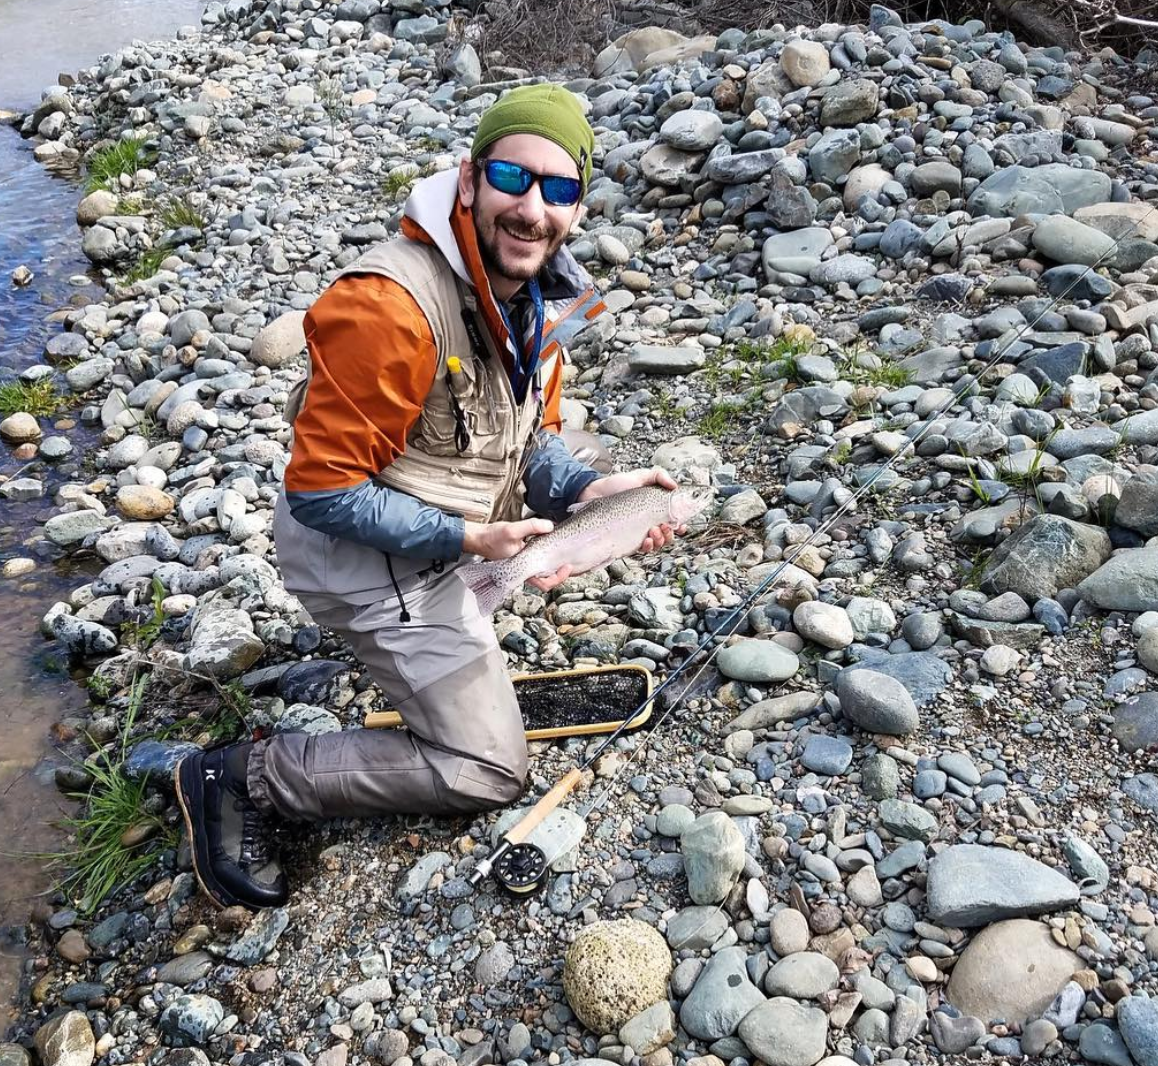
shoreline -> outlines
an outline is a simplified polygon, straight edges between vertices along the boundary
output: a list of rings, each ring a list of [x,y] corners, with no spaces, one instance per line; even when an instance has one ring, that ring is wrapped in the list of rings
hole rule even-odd
[[[664,735],[628,737],[596,767],[576,806],[611,793],[607,811],[561,811],[547,829],[554,862],[545,895],[523,904],[464,891],[465,876],[502,830],[503,818],[405,819],[288,832],[296,884],[289,907],[255,917],[211,910],[195,890],[166,773],[185,746],[261,731],[351,729],[382,702],[363,672],[280,585],[268,524],[290,437],[280,409],[302,369],[298,320],[336,271],[395,230],[408,184],[452,165],[488,97],[476,56],[459,48],[449,78],[438,67],[446,13],[363,0],[304,10],[237,1],[208,7],[202,33],[124,49],[37,106],[41,162],[64,161],[123,129],[145,134],[136,154],[102,152],[109,183],[79,204],[85,255],[109,272],[104,300],[70,310],[48,358],[101,440],[43,534],[100,565],[99,575],[46,614],[43,631],[93,667],[91,734],[107,767],[143,789],[127,838],[155,859],[89,917],[61,898],[33,917],[40,950],[4,1066],[23,1066],[38,1023],[41,1066],[66,1066],[63,1047],[108,1066],[163,1048],[165,1064],[279,1060],[301,1066],[523,1063],[593,1057],[635,1066],[786,1059],[783,1066],[846,1066],[901,1047],[914,1059],[1053,1050],[1064,1061],[1102,1040],[1120,1059],[1158,1039],[1158,882],[1152,840],[1158,785],[1146,757],[1158,724],[1153,594],[1152,466],[1158,456],[1158,243],[1158,103],[1128,87],[1127,70],[1013,45],[979,28],[934,34],[893,21],[804,35],[727,31],[711,47],[651,33],[668,66],[570,81],[589,96],[601,143],[590,220],[573,245],[616,309],[574,353],[567,417],[601,432],[624,465],[651,461],[719,493],[714,521],[650,566],[626,559],[545,597],[519,593],[495,623],[512,669],[537,672],[619,659],[664,672],[921,427],[939,442],[901,464],[901,473],[806,552],[716,661],[718,674]],[[626,991],[610,1004],[573,943],[580,929],[604,939]],[[534,743],[533,799],[588,745]],[[613,920],[631,917],[651,969],[633,967]],[[975,377],[1017,332],[998,376]],[[62,767],[60,786],[85,787],[86,775]],[[1007,964],[1035,959],[1034,979]]]

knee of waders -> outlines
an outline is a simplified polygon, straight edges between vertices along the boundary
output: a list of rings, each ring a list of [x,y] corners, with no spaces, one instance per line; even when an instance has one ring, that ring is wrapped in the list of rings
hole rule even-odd
[[[520,747],[512,745],[510,750],[486,763],[473,762],[464,766],[453,786],[453,790],[457,797],[473,809],[484,810],[507,806],[520,798],[524,791],[529,768],[525,740]]]

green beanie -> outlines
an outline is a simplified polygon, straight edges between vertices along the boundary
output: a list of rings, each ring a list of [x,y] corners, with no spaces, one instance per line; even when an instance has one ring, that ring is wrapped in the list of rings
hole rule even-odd
[[[489,145],[505,136],[520,133],[530,133],[551,140],[563,148],[577,165],[585,189],[590,181],[594,146],[594,134],[575,95],[562,86],[547,83],[523,86],[511,90],[484,113],[480,121],[471,150],[471,159],[476,161]]]

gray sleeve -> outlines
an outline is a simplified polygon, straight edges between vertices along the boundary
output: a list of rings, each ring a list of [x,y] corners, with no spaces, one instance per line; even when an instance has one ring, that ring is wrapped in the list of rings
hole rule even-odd
[[[349,540],[395,556],[450,561],[460,557],[462,550],[465,523],[461,517],[448,514],[407,494],[368,480],[351,488],[303,492],[287,492],[286,497],[293,517],[302,524],[323,533]]]
[[[557,521],[566,517],[568,509],[587,485],[601,477],[599,472],[574,458],[559,434],[543,431],[539,435],[523,479],[526,492],[526,504],[535,514]]]

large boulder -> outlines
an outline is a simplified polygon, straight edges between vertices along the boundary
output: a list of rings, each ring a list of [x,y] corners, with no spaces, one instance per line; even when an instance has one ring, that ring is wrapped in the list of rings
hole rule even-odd
[[[569,1005],[583,1024],[596,1033],[616,1033],[627,1021],[666,998],[666,988],[672,965],[671,954],[663,936],[651,926],[639,921],[629,919],[615,922],[597,922],[581,930],[567,950],[564,960],[563,986]]]
[[[1038,599],[1055,597],[1060,589],[1074,587],[1100,567],[1110,556],[1112,548],[1108,535],[1102,528],[1073,521],[1057,515],[1039,515],[1026,522],[997,547],[987,562],[980,578],[981,591],[994,595],[1013,591],[1032,604]]]
[[[798,39],[786,43],[781,56],[781,68],[795,87],[813,86],[819,83],[828,73],[831,67],[828,51],[821,42]]]
[[[1017,165],[997,170],[980,184],[968,198],[967,206],[971,214],[1013,218],[1028,213],[1052,214],[1061,213],[1069,215],[1081,208],[1109,201],[1111,196],[1111,180],[1108,174],[1098,170],[1085,170],[1062,164],[1049,164],[1032,168]]]
[[[1078,886],[1056,871],[1022,853],[1002,848],[971,844],[949,846],[933,858],[929,864],[927,884],[927,903],[930,919],[933,923],[962,928],[978,927],[1003,919],[1044,913],[1078,905],[1080,897]]]
[[[1040,1016],[1083,963],[1079,957],[1054,941],[1047,926],[1037,921],[1020,919],[999,922],[980,932],[962,953],[954,969],[948,988],[948,999],[958,1010],[988,1023],[999,1020],[1011,1024],[1020,1024]]]
[[[739,947],[729,947],[721,950],[713,956],[697,978],[694,986],[681,1005],[679,1018],[682,1028],[690,1035],[700,1040],[711,1041],[731,1036],[748,1013],[765,1001],[765,997],[751,981],[745,964],[746,952]]]
[[[259,331],[253,342],[249,355],[250,360],[259,365],[276,369],[291,363],[304,350],[306,343],[304,324],[305,312],[295,310],[284,313]]]
[[[835,689],[840,702],[843,715],[864,730],[871,733],[900,736],[915,732],[920,724],[918,711],[912,696],[903,684],[895,678],[868,668],[861,670],[843,670],[837,676]]]
[[[1135,612],[1158,610],[1158,547],[1145,547],[1118,552],[1076,587],[1083,600],[1105,610],[1117,610]]]

